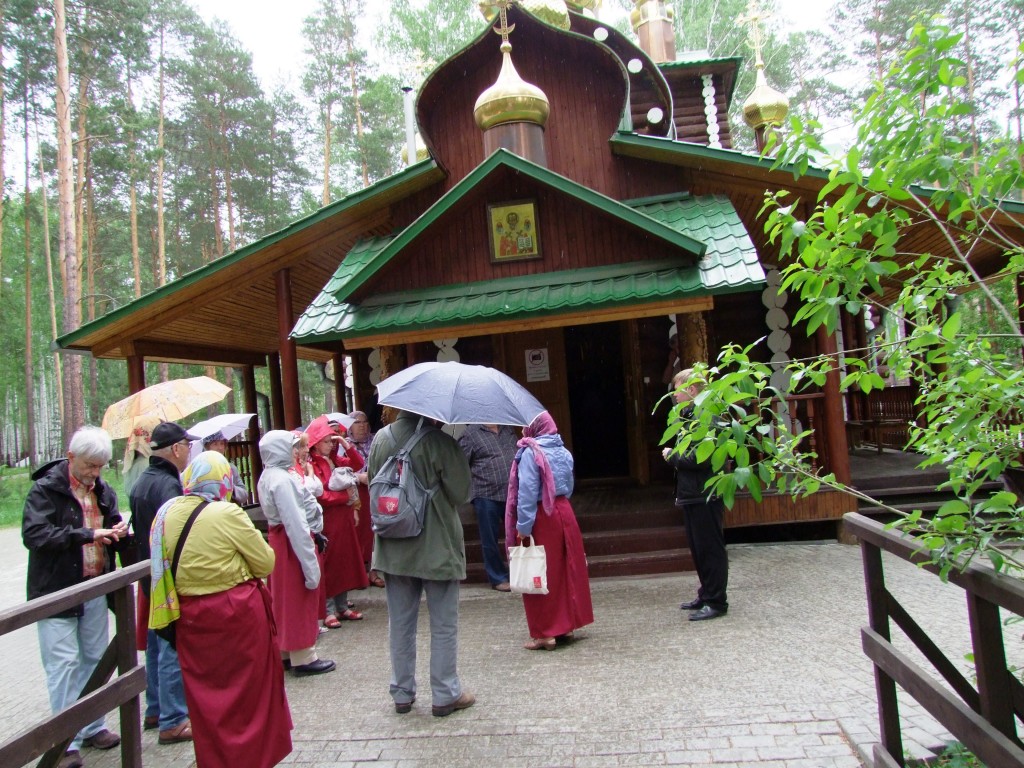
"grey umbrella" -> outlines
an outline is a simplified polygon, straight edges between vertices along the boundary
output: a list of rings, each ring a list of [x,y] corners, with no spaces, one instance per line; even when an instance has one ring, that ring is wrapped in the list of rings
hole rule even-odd
[[[489,424],[527,426],[546,409],[528,390],[506,374],[489,367],[450,362],[427,362],[417,364],[394,374],[377,385],[379,403],[426,416],[448,424]]]

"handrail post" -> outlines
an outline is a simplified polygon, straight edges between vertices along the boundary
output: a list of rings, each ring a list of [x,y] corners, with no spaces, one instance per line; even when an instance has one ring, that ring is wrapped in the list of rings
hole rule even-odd
[[[861,539],[861,549],[867,595],[867,605],[870,628],[887,642],[891,641],[888,604],[889,598],[885,583],[881,549]],[[898,766],[905,766],[900,726],[897,695],[895,681],[877,666],[873,665],[877,700],[878,704],[881,743]]]
[[[1002,733],[1018,743],[1014,718],[1013,699],[1006,659],[998,606],[967,590],[966,595],[980,705],[980,714]]]

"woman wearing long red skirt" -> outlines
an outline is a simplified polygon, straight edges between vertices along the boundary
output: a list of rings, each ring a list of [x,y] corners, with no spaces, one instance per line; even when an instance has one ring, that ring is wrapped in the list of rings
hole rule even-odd
[[[564,444],[549,413],[543,412],[524,430],[511,471],[506,511],[506,542],[521,541],[532,536],[534,544],[545,546],[549,594],[545,595],[523,594],[523,602],[531,639],[523,646],[529,650],[555,650],[557,639],[571,639],[575,630],[594,622],[586,560],[581,533],[569,500],[574,488],[573,459]]]
[[[186,494],[162,505],[152,527],[152,580],[150,626],[159,628],[176,619],[176,643],[192,725],[197,765],[203,768],[231,768],[242,765],[263,768],[278,765],[291,751],[291,720],[269,595],[261,579],[272,571],[276,557],[244,511],[231,501],[231,466],[219,452],[203,452],[186,468],[182,478]],[[186,536],[175,574],[170,573],[173,555],[186,523],[203,501],[210,502],[198,512]]]
[[[323,493],[317,498],[323,509],[324,524],[323,535],[329,540],[324,559],[324,589],[326,597],[326,617],[323,624],[331,629],[340,627],[342,620],[362,620],[362,613],[348,607],[347,594],[349,590],[366,588],[369,582],[357,530],[358,516],[369,511],[361,511],[358,491],[354,484],[345,490],[331,490],[330,480],[335,467],[350,467],[355,474],[364,468],[363,458],[339,431],[344,428],[330,424],[326,416],[319,416],[305,429],[309,438],[310,456],[314,473],[323,485]]]

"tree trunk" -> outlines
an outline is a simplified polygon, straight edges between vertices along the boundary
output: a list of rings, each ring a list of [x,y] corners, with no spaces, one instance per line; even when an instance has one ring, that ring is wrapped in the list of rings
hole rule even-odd
[[[159,95],[158,118],[157,159],[156,192],[157,208],[156,214],[157,222],[157,286],[163,286],[166,282],[166,260],[164,208],[164,127],[165,93],[164,52],[165,33],[162,25],[159,35]]]
[[[331,200],[329,181],[330,173],[331,142],[332,124],[332,111],[331,104],[328,103],[325,110],[325,127],[324,150],[324,178],[322,198],[322,205],[327,206]]]
[[[0,78],[0,190],[4,189],[6,180],[5,169],[5,154],[6,144],[5,140],[6,126],[6,96],[4,78]],[[2,299],[3,285],[3,250],[2,246],[3,240],[4,202],[3,195],[0,193],[0,299]],[[0,71],[4,71],[4,58],[3,37],[0,35]],[[0,17],[5,4],[0,0]]]
[[[27,78],[23,85],[23,107],[26,118],[24,122],[24,220],[25,278],[25,347],[24,356],[25,402],[27,444],[29,465],[34,467],[36,458],[34,399],[33,343],[32,332],[32,263],[30,197],[30,150],[28,112],[29,92]]]
[[[228,251],[233,253],[236,249],[236,240],[233,192],[232,193],[230,162],[231,156],[227,134],[226,122],[224,112],[222,107],[220,126],[223,145],[225,195],[228,220]]]
[[[44,169],[42,153],[37,152],[41,194],[43,227],[43,250],[46,263],[47,282],[51,335],[55,339],[58,334],[56,315],[56,302],[50,238],[47,185]],[[56,400],[61,423],[64,419],[64,408],[62,370],[62,359],[59,352],[54,352],[54,357],[56,392]],[[36,145],[40,147],[38,124],[38,115],[35,114]]]
[[[355,115],[356,129],[356,136],[359,152],[364,188],[370,185],[368,166],[363,139],[363,128],[361,114],[360,92],[358,86],[357,73],[354,58],[352,37],[348,35],[347,42],[347,49],[349,60],[350,85],[352,91]],[[409,148],[410,158],[414,157],[415,147]],[[410,162],[416,162],[412,158]]]
[[[85,198],[86,226],[87,235],[86,242],[86,258],[87,272],[88,320],[93,322],[96,318],[95,249],[97,225],[96,221],[94,199],[94,189],[91,176],[91,149],[87,147],[86,156],[86,177]],[[98,374],[96,357],[89,355],[89,400],[87,411],[90,422],[94,422],[101,417],[97,412],[98,406]]]
[[[81,292],[74,210],[74,181],[72,163],[72,139],[70,105],[70,83],[66,28],[65,0],[54,0],[54,33],[56,60],[56,115],[57,133],[60,246],[59,253],[66,272],[64,299],[63,331],[71,332],[81,325],[80,296]],[[73,431],[85,423],[84,398],[80,355],[69,355],[64,368],[64,388],[66,400],[65,419],[63,425],[65,442]]]
[[[142,296],[141,283],[141,271],[139,245],[137,197],[136,190],[136,139],[133,127],[128,136],[129,146],[129,195],[130,217],[131,247],[131,255],[133,271],[134,297],[138,298]],[[127,82],[127,97],[130,107],[134,112],[134,104],[130,73]]]

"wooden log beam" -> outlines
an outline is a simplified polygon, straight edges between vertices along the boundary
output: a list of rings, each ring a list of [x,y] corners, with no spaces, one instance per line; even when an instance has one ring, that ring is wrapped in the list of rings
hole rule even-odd
[[[294,429],[301,425],[301,418],[296,348],[295,341],[289,337],[290,333],[295,321],[293,312],[290,273],[290,269],[281,269],[275,275],[278,328],[278,339],[280,355],[282,391],[285,429]]]

